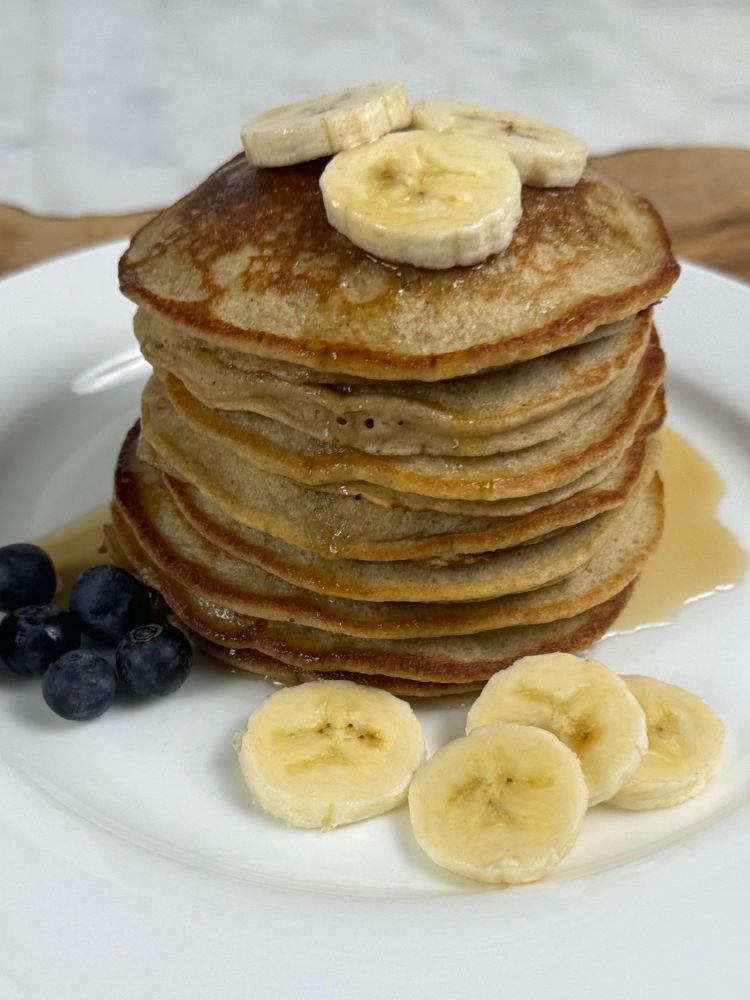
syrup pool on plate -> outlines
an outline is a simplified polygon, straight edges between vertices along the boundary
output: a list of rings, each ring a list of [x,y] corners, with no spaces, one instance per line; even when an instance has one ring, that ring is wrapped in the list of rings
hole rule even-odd
[[[636,584],[633,596],[613,627],[614,632],[627,632],[650,626],[670,623],[683,604],[731,587],[742,578],[747,568],[748,557],[731,531],[719,522],[717,510],[724,488],[723,482],[709,461],[671,427],[662,431],[663,452],[659,471],[664,482],[666,511],[664,533],[656,551],[646,564]]]
[[[103,543],[103,529],[109,518],[109,504],[104,504],[94,510],[54,531],[48,535],[34,541],[49,554],[55,565],[62,586],[54,598],[56,603],[66,603],[73,584],[80,573],[92,566],[109,560],[102,551]]]

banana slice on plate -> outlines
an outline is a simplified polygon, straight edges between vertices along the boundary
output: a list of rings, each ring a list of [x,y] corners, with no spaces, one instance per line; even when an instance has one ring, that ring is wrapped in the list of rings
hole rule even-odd
[[[648,729],[648,749],[638,769],[613,798],[611,804],[630,810],[643,810],[668,807],[679,804],[697,795],[720,770],[724,743],[724,727],[717,715],[703,700],[681,688],[650,677],[629,675],[622,677],[645,711]]]
[[[507,248],[521,215],[521,185],[518,172],[500,144],[493,136],[417,131],[389,134],[373,143],[337,154],[324,170],[319,181],[329,223],[353,243],[380,258],[430,268],[475,264]]]
[[[577,838],[587,808],[588,794],[578,758],[554,736],[543,729],[513,724],[484,726],[440,749],[417,772],[409,792],[410,818],[415,839],[435,863],[457,874],[492,884],[514,884],[534,881],[544,876],[566,856]]]
[[[425,101],[414,105],[413,122],[415,128],[440,131],[457,130],[474,133],[489,132],[501,142],[516,166],[524,183],[536,187],[574,186],[580,179],[586,163],[588,151],[584,142],[566,130],[538,120],[503,110],[449,101]]]
[[[387,81],[348,88],[337,93],[274,108],[253,119],[242,128],[241,137],[248,161],[260,167],[286,166],[330,155],[374,140],[390,131],[408,126],[411,120],[412,108],[405,84],[399,81]]]
[[[569,653],[552,653],[523,658],[492,677],[468,713],[466,732],[488,724],[510,722],[539,727],[550,731],[579,756],[589,793],[589,804],[593,805],[611,799],[635,772],[647,747],[646,715],[624,680],[596,660],[580,658]]]
[[[405,802],[411,777],[424,759],[424,742],[420,724],[408,703],[386,692],[347,681],[313,681],[274,692],[250,717],[247,729],[233,738],[243,776],[255,802],[268,812],[294,827],[328,829],[384,813]]]

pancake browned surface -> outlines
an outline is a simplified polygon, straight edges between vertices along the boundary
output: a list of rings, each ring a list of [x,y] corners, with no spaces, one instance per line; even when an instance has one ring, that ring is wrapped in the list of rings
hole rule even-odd
[[[611,625],[629,599],[631,587],[604,605],[569,623],[567,630],[559,629],[545,633],[528,630],[507,636],[503,658],[486,661],[481,671],[468,681],[425,681],[368,672],[362,673],[340,669],[321,670],[313,658],[304,666],[296,666],[254,649],[228,649],[209,640],[197,632],[193,633],[198,645],[214,658],[234,669],[256,674],[271,680],[289,684],[318,679],[343,679],[384,688],[395,694],[410,698],[442,697],[480,690],[491,675],[523,656],[556,651],[563,647],[568,651],[575,652],[586,648]],[[175,616],[177,623],[189,628],[189,624]]]
[[[232,673],[251,673],[274,683],[293,684],[320,679],[341,679],[384,688],[397,695],[412,698],[431,698],[457,695],[478,690],[483,686],[484,681],[462,684],[420,682],[396,679],[375,674],[358,674],[347,671],[320,671],[296,668],[277,659],[249,648],[240,649],[228,648],[212,642],[197,632],[190,632],[193,643],[219,664],[227,666]],[[138,572],[137,568],[127,557],[119,544],[114,530],[110,525],[105,531],[107,550],[113,561],[133,572]],[[174,624],[190,633],[189,625],[171,609],[168,616]]]
[[[132,563],[153,571],[160,579],[156,589],[165,590],[165,581],[173,581],[180,590],[187,590],[214,623],[217,634],[223,627],[232,644],[241,644],[238,631],[246,628],[246,616],[284,623],[299,623],[332,632],[369,637],[441,636],[462,635],[520,624],[537,623],[570,617],[608,599],[631,582],[656,544],[661,531],[663,512],[660,484],[647,469],[641,485],[609,518],[597,535],[593,554],[579,570],[566,572],[559,580],[528,592],[502,595],[493,599],[422,604],[416,601],[362,601],[327,595],[294,585],[250,562],[232,556],[208,541],[181,515],[158,473],[135,458],[135,432],[130,433],[118,465],[113,515],[120,546]],[[396,565],[379,563],[371,565],[376,569]],[[536,545],[527,547],[533,562]],[[286,624],[281,627],[289,633],[295,626]],[[398,582],[398,569],[390,574]]]
[[[186,422],[210,439],[228,442],[236,449],[238,458],[310,486],[335,485],[366,482],[391,489],[451,500],[494,500],[550,490],[574,480],[631,442],[664,377],[664,357],[657,341],[653,342],[633,377],[618,394],[607,395],[605,399],[552,441],[545,441],[525,449],[475,458],[424,456],[377,456],[349,449],[329,447],[308,436],[255,414],[212,410],[197,401],[175,377],[167,375],[163,389],[156,379],[147,390],[157,416],[171,405]]]
[[[598,326],[629,317],[663,297],[678,275],[663,223],[649,203],[618,184],[590,170],[574,188],[524,188],[522,218],[508,249],[475,266],[438,271],[381,263],[353,245],[328,224],[318,184],[324,161],[283,168],[258,170],[238,155],[175,205],[160,214],[136,235],[120,266],[121,289],[127,296],[176,322],[213,347],[226,347],[334,372],[371,378],[443,380],[538,356],[580,340]]]
[[[242,671],[260,676],[269,681],[289,685],[324,679],[348,680],[356,683],[383,688],[396,695],[407,698],[433,698],[470,693],[480,690],[485,685],[483,680],[462,684],[420,682],[393,678],[375,674],[366,675],[345,671],[330,671],[326,672],[297,668],[255,650],[247,649],[239,650],[227,649],[212,642],[193,632],[193,642],[210,656],[235,672]],[[186,624],[173,614],[172,619],[179,626],[188,629]]]
[[[380,263],[328,226],[318,186],[322,162],[259,171],[238,156],[137,234],[121,263],[121,288],[139,305],[134,324],[143,352],[156,369],[142,399],[142,424],[127,435],[118,464],[108,544],[111,555],[161,592],[172,614],[215,659],[287,683],[322,676],[346,677],[418,698],[472,690],[520,656],[559,649],[583,650],[603,634],[625,604],[644,563],[658,543],[664,519],[657,432],[664,419],[664,357],[652,324],[652,308],[678,274],[661,221],[647,201],[591,171],[573,188],[523,189],[523,216],[507,250],[471,267],[439,271]]]
[[[661,397],[652,405],[631,446],[566,486],[533,496],[489,502],[451,502],[380,490],[371,503],[361,503],[362,495],[357,491],[314,490],[250,464],[239,466],[235,450],[215,439],[209,451],[202,446],[201,437],[173,411],[163,412],[158,422],[151,419],[150,401],[144,395],[142,432],[138,449],[144,460],[168,473],[171,478],[193,486],[203,498],[240,523],[324,556],[387,561],[406,558],[446,558],[455,553],[474,553],[518,543],[558,526],[553,519],[609,484],[613,476],[629,484],[638,473],[643,457],[643,441],[659,428],[665,416]],[[571,516],[568,524],[588,517],[589,507],[580,507],[580,517]],[[361,488],[368,494],[375,488],[368,485]]]
[[[496,550],[439,560],[405,560],[375,563],[359,560],[335,559],[308,552],[238,524],[217,510],[204,506],[199,493],[169,478],[166,484],[181,513],[202,536],[229,554],[253,563],[291,583],[316,592],[368,601],[448,601],[475,600],[529,589],[529,574],[541,565],[555,565],[554,580],[561,575],[563,565],[573,566],[570,572],[587,562],[612,533],[613,522],[619,517],[618,511],[597,510],[594,501],[612,495],[605,489],[592,498],[592,517],[580,520],[569,532],[562,527],[542,533],[537,544],[512,545]],[[651,446],[643,473],[643,479],[651,480],[657,464],[658,448]],[[640,485],[637,478],[631,489]]]
[[[537,625],[510,626],[473,635],[442,638],[389,640],[360,638],[326,632],[312,627],[271,622],[264,619],[247,619],[229,640],[224,624],[236,624],[231,612],[218,606],[212,610],[219,629],[212,628],[205,603],[159,574],[148,562],[133,535],[122,529],[115,517],[113,552],[121,547],[128,564],[165,595],[171,609],[182,622],[206,640],[229,650],[256,650],[297,668],[323,673],[344,670],[363,675],[379,675],[395,679],[435,683],[480,683],[521,656],[564,648],[583,649],[603,633],[627,600],[628,589],[574,617]]]
[[[598,486],[559,503],[505,523],[494,520],[486,530],[470,530],[405,539],[401,542],[399,560],[394,557],[399,543],[395,538],[388,549],[394,558],[374,560],[399,564],[404,560],[420,560],[434,566],[475,561],[485,553],[517,546],[587,520],[615,507],[624,501],[641,473],[644,463],[654,472],[658,458],[658,440],[645,444],[641,439],[632,448],[627,460],[620,465]],[[345,552],[350,538],[337,537],[333,552],[331,543],[321,552],[290,544],[276,535],[257,530],[233,519],[194,487],[170,475],[165,475],[165,483],[182,513],[202,535],[227,551],[243,558],[274,561],[274,553],[279,553],[297,564],[304,558],[316,576],[338,573],[362,555],[347,558]],[[333,502],[344,505],[352,502],[362,514],[358,527],[365,544],[370,541],[367,533],[373,523],[387,529],[390,513],[376,508],[363,509],[362,505],[345,497],[336,497]],[[425,531],[430,525],[461,520],[427,513],[414,515]],[[373,522],[365,523],[367,514],[374,514]],[[299,554],[300,549],[308,554],[304,557]]]
[[[140,308],[133,322],[145,358],[159,371],[172,372],[206,407],[222,410],[249,410],[301,430],[327,443],[377,454],[481,455],[537,443],[562,431],[637,365],[648,343],[651,321],[649,310],[632,319],[611,326],[607,334],[520,364],[469,377],[434,383],[351,381],[338,384],[320,383],[311,369],[297,368],[291,378],[266,371],[270,362],[224,349],[212,351],[198,339],[178,336],[156,313]]]
[[[640,470],[644,454],[644,439],[658,427],[664,414],[660,408],[648,413],[633,442],[611,470],[608,463],[600,482],[573,489],[559,501],[554,495],[524,516],[472,517],[428,511],[413,512],[396,507],[391,510],[365,502],[356,496],[318,492],[243,460],[231,446],[215,438],[209,444],[169,406],[154,417],[150,389],[144,394],[142,457],[171,475],[168,480],[178,502],[194,511],[202,505],[215,508],[235,522],[326,557],[378,560],[420,559],[429,558],[446,560],[462,553],[477,553],[516,545],[562,527],[573,525],[621,502]]]

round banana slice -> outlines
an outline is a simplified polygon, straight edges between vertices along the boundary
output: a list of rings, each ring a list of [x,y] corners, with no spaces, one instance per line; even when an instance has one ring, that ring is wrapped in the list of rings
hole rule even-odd
[[[405,84],[399,81],[387,81],[348,88],[337,93],[274,108],[253,119],[242,128],[241,137],[248,161],[258,166],[285,166],[326,156],[370,142],[391,131],[408,126],[411,120],[412,108]]]
[[[506,724],[483,727],[442,747],[417,773],[409,791],[409,806],[412,829],[417,842],[435,863],[453,872],[482,882],[512,884],[535,881],[549,872],[568,854],[578,836],[587,807],[588,796],[578,757],[547,731],[528,726]]]
[[[629,675],[622,677],[645,711],[648,729],[648,750],[635,773],[612,799],[611,804],[630,810],[644,810],[674,806],[698,795],[720,770],[724,743],[724,727],[715,712],[701,699],[681,688],[650,677]]]
[[[269,813],[295,827],[325,830],[384,813],[405,802],[411,778],[425,757],[424,742],[420,724],[408,703],[384,691],[341,680],[322,680],[281,689],[266,699],[250,717],[246,731],[235,735],[234,745],[243,775],[254,800]]]
[[[521,185],[519,175],[500,143],[491,136],[417,131],[390,134],[371,144],[338,154],[321,173],[320,184],[329,223],[358,246],[380,258],[430,268],[443,268],[477,263],[507,248],[521,215]]]
[[[489,132],[500,141],[516,166],[524,183],[535,187],[573,186],[579,181],[586,163],[588,151],[584,142],[566,130],[538,120],[502,110],[449,101],[428,101],[415,104],[412,124],[417,128],[440,131],[455,129],[472,132]]]
[[[467,719],[467,732],[488,724],[511,722],[543,728],[554,734],[579,756],[589,793],[589,806],[611,799],[636,770],[647,747],[646,719],[642,708],[623,680],[597,660],[580,658],[567,652],[524,657],[491,678],[470,710]]]

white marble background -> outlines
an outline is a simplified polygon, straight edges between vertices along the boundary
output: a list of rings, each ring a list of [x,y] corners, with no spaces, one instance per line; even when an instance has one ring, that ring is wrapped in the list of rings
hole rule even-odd
[[[155,206],[172,201],[238,148],[238,130],[245,119],[274,104],[311,96],[352,83],[396,76],[406,80],[414,97],[446,97],[500,105],[550,120],[577,131],[596,153],[649,145],[750,144],[750,2],[743,0],[518,0],[97,0],[2,0],[0,7],[0,200],[47,213],[119,212]]]

